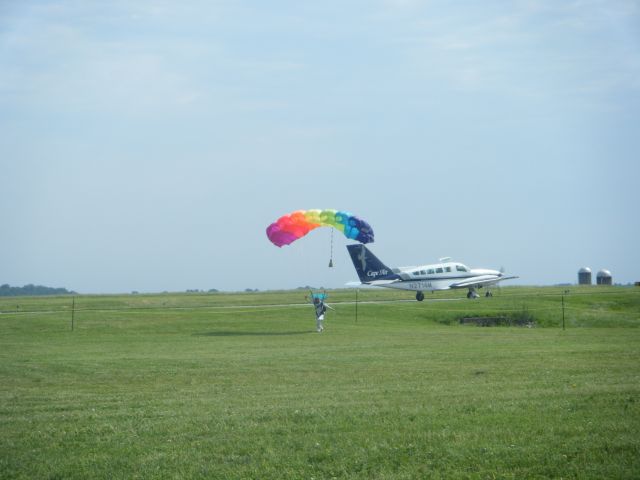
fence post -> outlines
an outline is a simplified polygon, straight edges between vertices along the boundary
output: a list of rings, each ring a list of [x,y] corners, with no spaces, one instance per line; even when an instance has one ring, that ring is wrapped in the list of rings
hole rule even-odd
[[[71,325],[71,331],[74,331],[74,324],[75,306],[75,297],[73,297],[72,302],[72,306]]]
[[[563,332],[565,329],[565,310],[564,297],[564,293],[562,296],[562,326]]]

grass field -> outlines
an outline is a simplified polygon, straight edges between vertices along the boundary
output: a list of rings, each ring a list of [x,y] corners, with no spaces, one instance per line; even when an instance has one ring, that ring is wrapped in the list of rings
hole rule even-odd
[[[356,319],[355,291],[329,292],[336,311],[329,313],[324,334],[316,334],[312,308],[303,304],[305,291],[240,294],[178,294],[75,297],[71,332],[72,297],[0,298],[0,478],[84,479],[91,478],[258,478],[263,479],[402,478],[640,478],[640,289],[636,288],[542,288],[511,287],[472,302],[459,293],[429,295],[424,302],[393,302],[412,294],[380,290],[360,291]],[[458,319],[473,316],[527,317],[535,321],[536,328],[461,326]],[[563,297],[566,330],[562,330]]]

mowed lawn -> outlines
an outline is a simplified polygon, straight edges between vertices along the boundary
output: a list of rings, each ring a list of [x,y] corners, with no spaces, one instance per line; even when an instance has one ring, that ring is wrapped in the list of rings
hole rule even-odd
[[[355,478],[640,478],[640,294],[629,288],[616,296],[585,296],[567,305],[567,330],[552,326],[534,328],[462,326],[450,321],[452,312],[489,313],[509,305],[540,313],[551,307],[536,300],[492,299],[360,304],[356,321],[354,304],[336,303],[325,324],[326,332],[317,335],[311,306],[276,306],[302,298],[300,293],[201,296],[78,297],[72,332],[69,299],[2,300],[0,322],[0,478],[86,479],[91,478],[226,478],[294,479]],[[551,316],[556,324],[562,316],[556,308]],[[607,320],[598,328],[598,315]]]

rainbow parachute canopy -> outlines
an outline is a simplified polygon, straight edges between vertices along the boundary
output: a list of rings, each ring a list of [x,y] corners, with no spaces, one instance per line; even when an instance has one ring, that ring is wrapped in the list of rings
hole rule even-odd
[[[331,226],[344,233],[347,238],[359,241],[364,244],[374,242],[373,230],[368,223],[348,212],[328,209],[326,210],[300,210],[281,217],[266,229],[267,236],[272,243],[279,247],[290,244],[307,234],[312,230],[321,226]]]

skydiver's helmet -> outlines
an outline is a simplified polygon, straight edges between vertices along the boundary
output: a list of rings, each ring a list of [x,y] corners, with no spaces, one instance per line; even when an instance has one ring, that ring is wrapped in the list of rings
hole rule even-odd
[[[320,299],[317,297],[315,297],[314,300],[314,304],[318,305],[320,303]]]

